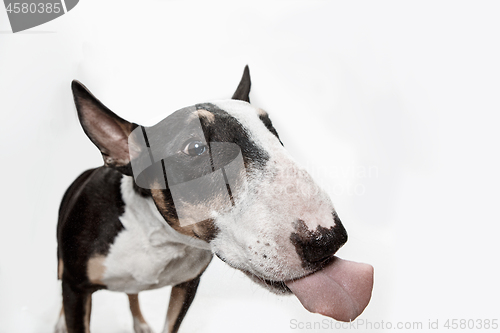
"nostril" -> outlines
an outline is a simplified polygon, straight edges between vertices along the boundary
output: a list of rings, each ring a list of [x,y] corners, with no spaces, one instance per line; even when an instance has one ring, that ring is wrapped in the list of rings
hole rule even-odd
[[[319,226],[313,231],[309,230],[303,220],[299,220],[296,224],[296,229],[297,231],[291,234],[290,239],[296,248],[298,255],[302,258],[304,267],[310,267],[321,263],[334,255],[337,251],[347,240],[347,233],[340,220],[334,212],[335,225],[329,228]]]

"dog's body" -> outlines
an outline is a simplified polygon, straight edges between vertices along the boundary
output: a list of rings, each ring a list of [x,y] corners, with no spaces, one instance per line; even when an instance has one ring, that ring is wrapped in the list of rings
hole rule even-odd
[[[320,271],[347,240],[347,235],[329,199],[304,170],[298,167],[285,150],[267,114],[249,104],[250,79],[247,67],[232,100],[197,105],[174,113],[169,120],[147,128],[123,120],[110,111],[77,82],[72,85],[79,117],[85,132],[103,155],[105,166],[87,171],[78,177],[65,193],[59,212],[58,239],[59,277],[62,281],[63,307],[55,332],[89,332],[91,294],[100,288],[128,293],[136,333],[151,332],[140,311],[137,294],[144,290],[173,286],[163,333],[176,332],[194,297],[202,274],[215,254],[231,266],[241,270],[254,280],[276,293],[290,293],[288,282]],[[175,187],[205,177],[205,186],[214,186],[215,174],[220,171],[229,194],[225,204],[220,192],[204,192],[204,197],[191,201],[182,209],[175,197]],[[146,173],[148,178],[140,180],[134,167],[145,156],[155,163],[160,173]],[[235,155],[225,148],[216,149],[220,142],[236,145],[243,166],[230,175],[229,170]],[[155,154],[168,152],[169,157],[155,160]],[[203,129],[197,132],[189,127],[195,122]]]
[[[200,240],[194,240],[177,232],[165,224],[151,197],[141,195],[134,187],[133,178],[108,167],[100,167],[83,173],[68,190],[62,202],[58,229],[59,249],[62,257],[72,259],[59,262],[60,277],[82,291],[92,292],[102,288],[134,295],[141,291],[168,286],[176,286],[188,281],[197,284],[198,278],[208,265],[212,257],[208,244]],[[130,304],[138,310],[134,313],[134,324],[136,332],[150,332],[136,305]],[[171,297],[171,307],[181,305],[186,298]],[[165,326],[165,332],[173,331],[176,318],[172,318]],[[58,322],[59,331],[65,332],[65,318],[63,314]],[[86,321],[85,329],[89,329]],[[137,300],[132,296],[132,302]]]

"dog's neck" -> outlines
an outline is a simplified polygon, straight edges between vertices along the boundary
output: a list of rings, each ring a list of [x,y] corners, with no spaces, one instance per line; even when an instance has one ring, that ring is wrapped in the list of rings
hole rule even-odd
[[[207,250],[211,249],[207,242],[179,233],[170,226],[160,214],[151,196],[147,195],[140,191],[138,191],[132,176],[123,175],[121,182],[121,191],[123,200],[125,203],[125,212],[120,218],[125,228],[140,228],[145,232],[153,245],[160,246],[168,242],[173,243],[180,243],[185,245]]]

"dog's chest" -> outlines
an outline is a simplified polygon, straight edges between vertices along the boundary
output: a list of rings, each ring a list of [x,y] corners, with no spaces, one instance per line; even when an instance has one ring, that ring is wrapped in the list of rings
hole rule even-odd
[[[133,192],[128,177],[124,177],[122,181],[122,195],[126,205],[124,214],[119,218],[125,228],[116,237],[104,262],[105,270],[101,281],[111,290],[120,291],[128,293],[135,293],[145,290],[158,288],[169,285],[174,285],[194,278],[201,273],[211,260],[212,256],[207,243],[198,243],[193,239],[186,239],[165,224],[150,198],[143,198]],[[188,241],[195,246],[186,245],[186,241]]]

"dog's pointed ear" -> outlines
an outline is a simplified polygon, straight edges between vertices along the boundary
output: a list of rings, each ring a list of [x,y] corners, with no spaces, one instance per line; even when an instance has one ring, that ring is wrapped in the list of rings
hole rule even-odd
[[[242,77],[238,86],[231,99],[246,101],[246,102],[250,102],[249,97],[249,95],[251,87],[251,82],[249,68],[247,64],[244,69],[244,71]]]
[[[128,137],[132,130],[139,125],[131,123],[121,118],[111,111],[102,103],[82,84],[75,80],[72,83],[72,89],[75,103],[79,119],[84,131],[90,139],[98,148],[102,154],[104,162],[107,166],[114,167],[124,173],[128,174],[127,170],[130,169],[130,161]]]

